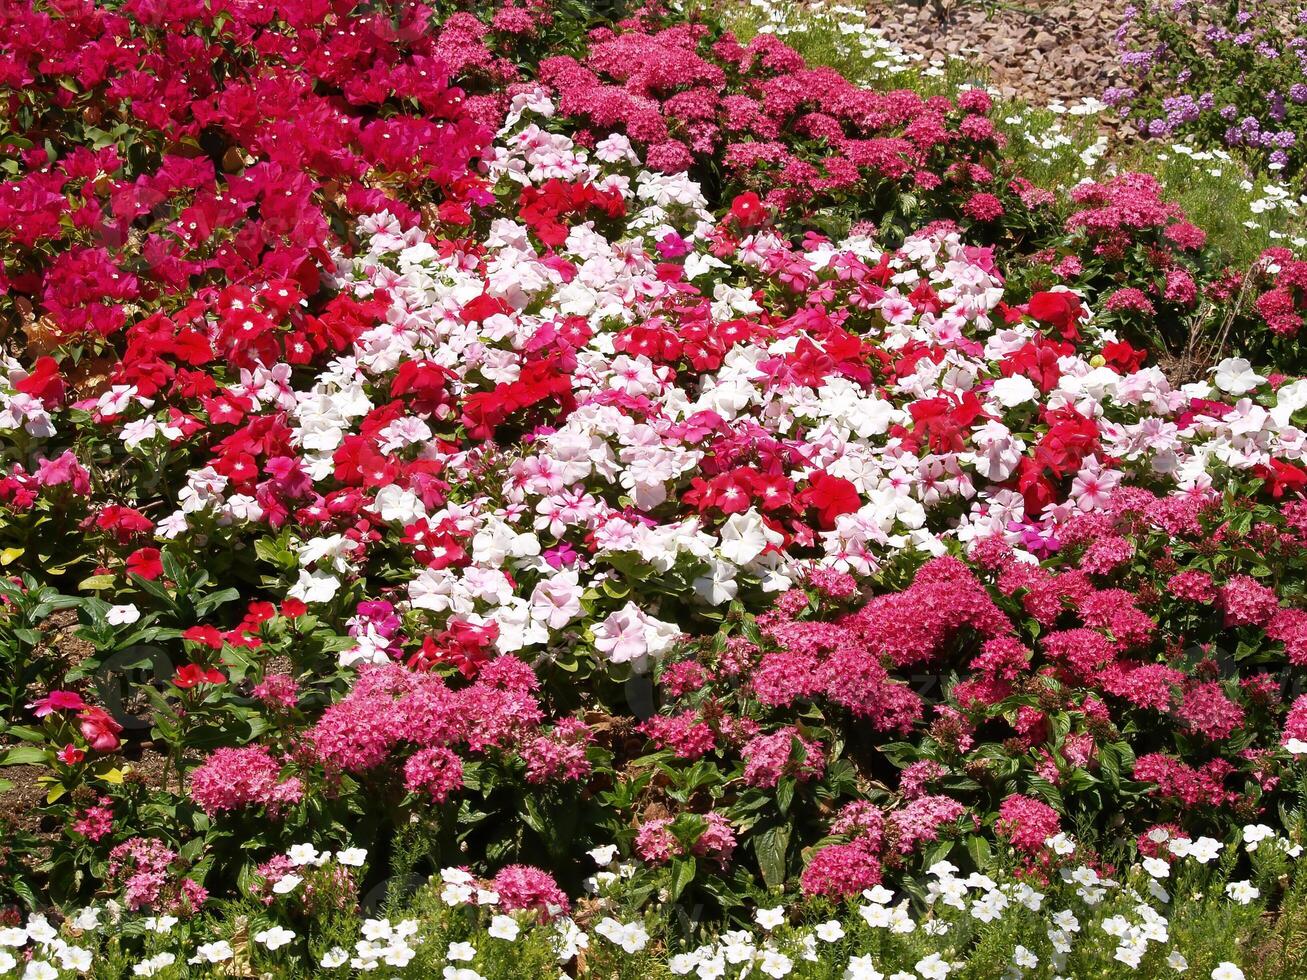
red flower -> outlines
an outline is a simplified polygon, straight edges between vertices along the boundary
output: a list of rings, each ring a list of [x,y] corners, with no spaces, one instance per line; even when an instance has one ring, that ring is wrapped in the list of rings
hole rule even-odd
[[[307,605],[302,601],[294,597],[283,600],[280,607],[281,614],[285,617],[290,618],[299,618],[307,613]]]
[[[1307,490],[1307,470],[1279,460],[1272,459],[1269,466],[1258,466],[1253,473],[1268,483],[1273,497],[1277,499],[1282,498],[1286,491],[1300,495]]]
[[[926,436],[933,451],[938,453],[959,452],[964,448],[964,432],[970,429],[977,419],[987,417],[983,411],[983,406],[974,392],[968,391],[960,399],[955,396],[943,396],[921,400],[908,407],[915,424],[913,434],[917,439]]]
[[[17,391],[39,399],[48,410],[60,407],[65,397],[66,389],[57,364],[53,357],[44,356],[37,359],[26,377],[13,385]]]
[[[1107,363],[1124,373],[1133,373],[1141,368],[1146,357],[1146,351],[1135,349],[1127,341],[1118,341],[1105,344],[1102,351],[1103,356]]]
[[[155,580],[163,574],[163,568],[159,548],[146,547],[137,550],[128,557],[126,563],[126,569],[129,573],[148,580]]]
[[[58,759],[66,765],[75,765],[85,760],[86,753],[82,750],[69,743],[62,748],[57,755]]]
[[[820,526],[827,530],[834,528],[837,517],[858,510],[861,505],[861,499],[854,485],[846,479],[832,476],[823,472],[818,472],[809,477],[809,487],[800,494],[800,499],[805,505],[817,508]]]
[[[745,192],[736,196],[732,202],[730,210],[730,215],[741,228],[746,230],[758,227],[766,220],[766,211],[759,196],[753,192]]]
[[[117,748],[119,744],[118,736],[123,727],[99,707],[86,707],[79,716],[81,734],[88,740],[93,750],[104,752],[111,751]]]
[[[1034,294],[1025,308],[1028,315],[1040,323],[1054,328],[1066,340],[1075,341],[1080,338],[1077,325],[1083,313],[1083,307],[1078,296],[1070,291],[1049,291]]]
[[[430,669],[438,664],[444,663],[454,665],[463,676],[469,679],[475,678],[490,657],[494,643],[498,636],[498,626],[492,622],[482,626],[454,620],[449,628],[436,637],[427,636],[424,640],[421,649],[410,657],[408,662],[411,669]]]
[[[221,649],[224,643],[224,637],[218,629],[210,625],[197,625],[186,630],[183,634],[183,639],[201,644],[216,650]]]
[[[190,689],[202,684],[220,684],[225,683],[226,677],[222,672],[216,669],[206,669],[196,664],[187,664],[178,669],[173,680],[175,686],[182,689]]]

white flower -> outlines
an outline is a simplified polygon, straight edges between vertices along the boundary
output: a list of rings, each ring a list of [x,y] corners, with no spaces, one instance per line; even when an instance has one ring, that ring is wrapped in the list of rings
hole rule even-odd
[[[366,919],[361,928],[361,932],[365,939],[372,942],[378,942],[384,940],[388,940],[393,933],[393,929],[388,919]]]
[[[995,381],[991,387],[990,392],[1001,405],[1010,408],[1028,402],[1038,400],[1040,393],[1039,389],[1026,375],[1016,374]]]
[[[1242,905],[1246,905],[1260,897],[1260,891],[1247,880],[1235,882],[1231,882],[1226,885],[1225,891],[1228,897]]]
[[[943,960],[939,953],[933,953],[916,962],[914,969],[925,980],[944,980],[953,969],[951,964]]]
[[[56,950],[56,955],[62,968],[66,970],[73,970],[80,973],[87,972],[93,964],[93,954],[89,949],[65,944]]]
[[[618,852],[617,846],[611,844],[594,848],[586,853],[601,867],[605,867],[610,864],[615,859]]]
[[[868,901],[880,905],[888,905],[894,900],[894,893],[880,885],[877,885],[869,889],[864,890],[862,894]]]
[[[334,947],[324,954],[321,960],[321,967],[328,969],[334,969],[343,965],[349,960],[349,955],[347,951],[340,947]]]
[[[517,921],[510,916],[501,914],[494,916],[487,931],[490,936],[494,938],[510,941],[516,940],[521,931]]]
[[[298,867],[313,864],[318,858],[318,852],[313,845],[306,843],[292,845],[287,852],[287,857],[293,865]]]
[[[1049,838],[1047,843],[1055,853],[1061,856],[1068,856],[1075,852],[1075,844],[1066,833],[1061,832]]]
[[[94,907],[87,907],[80,910],[70,921],[70,925],[75,929],[82,931],[95,930],[99,925],[100,910]]]
[[[1275,833],[1273,829],[1263,824],[1250,824],[1242,827],[1242,836],[1248,852],[1254,852],[1261,841],[1274,837]]]
[[[270,951],[274,951],[289,943],[296,938],[296,934],[292,931],[279,926],[275,926],[257,933],[254,936],[255,941],[267,947]]]
[[[1037,955],[1022,945],[1017,945],[1014,951],[1013,958],[1013,962],[1017,967],[1032,969],[1038,966],[1039,961]]]
[[[642,923],[636,922],[624,924],[610,917],[605,917],[594,927],[594,931],[599,935],[620,947],[628,953],[633,954],[644,948],[648,941],[649,936]]]
[[[396,942],[386,948],[382,958],[387,965],[398,968],[404,968],[415,956],[417,952],[403,942]]]
[[[595,648],[614,664],[630,663],[633,669],[640,672],[646,669],[650,657],[659,658],[682,632],[678,627],[649,616],[629,600],[622,609],[612,613],[593,629]]]
[[[1218,858],[1222,849],[1222,843],[1212,838],[1203,836],[1192,842],[1189,848],[1189,855],[1200,863],[1205,864]]]
[[[1168,966],[1176,972],[1185,972],[1188,968],[1188,963],[1185,957],[1177,950],[1172,950],[1168,956],[1166,961]]]
[[[317,604],[329,602],[335,595],[341,584],[336,576],[317,570],[311,572],[306,569],[300,569],[298,581],[287,592],[287,596],[299,599],[307,604]]]
[[[106,613],[106,621],[111,625],[127,625],[137,622],[141,616],[139,609],[133,604],[112,605]]]
[[[851,958],[841,980],[884,980],[884,975],[876,970],[870,954]]]
[[[470,943],[462,942],[457,942],[451,944],[447,951],[446,958],[452,961],[459,962],[466,962],[475,958],[476,950]]]
[[[174,963],[176,958],[171,952],[161,952],[133,966],[133,973],[138,976],[151,977]],[[28,975],[24,974],[24,980],[26,980]],[[45,980],[44,975],[39,980]],[[53,978],[55,974],[48,975]]]
[[[765,950],[760,963],[760,970],[769,977],[780,978],[787,976],[792,970],[794,964],[790,958],[774,950]]]
[[[287,873],[272,886],[273,893],[281,895],[288,894],[300,885],[303,880],[300,876]]]
[[[1151,877],[1158,879],[1168,878],[1170,874],[1170,866],[1168,862],[1159,858],[1154,857],[1144,858],[1143,865],[1144,869]]]
[[[756,922],[765,929],[769,931],[781,925],[785,919],[785,914],[783,906],[770,909],[757,909],[754,916]]]
[[[818,925],[814,930],[817,937],[826,942],[835,942],[844,937],[845,933],[841,924],[838,920],[829,920]]]
[[[1227,961],[1222,961],[1217,967],[1213,969],[1210,975],[1211,980],[1245,980],[1245,975],[1239,967],[1232,963]]]
[[[204,963],[215,964],[231,959],[234,955],[233,947],[225,940],[219,940],[214,942],[202,944],[197,947],[195,954],[188,962],[194,963]]]
[[[1219,389],[1237,397],[1244,395],[1266,381],[1265,377],[1256,374],[1252,369],[1250,362],[1243,358],[1226,358],[1213,369],[1215,384]]]
[[[360,867],[365,863],[368,851],[366,849],[357,847],[352,847],[337,852],[336,857],[337,861],[342,865],[350,867]]]

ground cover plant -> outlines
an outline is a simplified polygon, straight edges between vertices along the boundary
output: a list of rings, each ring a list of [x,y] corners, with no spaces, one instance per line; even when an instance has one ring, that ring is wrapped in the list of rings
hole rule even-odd
[[[0,382],[0,760],[4,765],[0,970],[26,977],[264,975],[711,977],[1300,976],[1303,756],[1307,754],[1307,388],[1299,352],[1307,273],[1289,238],[1242,264],[1144,172],[1104,170],[1074,183],[1014,144],[1017,124],[982,88],[945,77],[886,86],[807,59],[772,30],[736,34],[731,10],[569,5],[8,3],[0,7],[0,94],[7,108],[0,204],[0,312],[8,329]]]
[[[1182,2],[1142,3],[1131,8],[1117,38],[1127,79],[1104,96],[1142,134],[1156,138],[1190,133],[1210,144],[1234,149],[1258,161],[1261,165],[1295,178],[1302,174],[1304,148],[1301,140],[1307,105],[1307,11],[1301,4],[1268,2],[1227,3],[1216,0],[1186,0]]]

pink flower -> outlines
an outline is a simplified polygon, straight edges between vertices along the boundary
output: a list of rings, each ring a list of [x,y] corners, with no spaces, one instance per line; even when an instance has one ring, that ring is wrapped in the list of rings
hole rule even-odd
[[[1225,614],[1226,626],[1243,625],[1265,625],[1279,607],[1279,598],[1273,590],[1244,575],[1235,575],[1219,590],[1219,603]]]
[[[107,752],[116,749],[119,744],[118,734],[122,732],[122,726],[118,723],[102,709],[97,707],[84,707],[79,715],[79,726],[81,733],[88,741],[94,751]]]
[[[803,738],[793,726],[786,726],[772,734],[759,736],[747,743],[741,751],[745,761],[744,778],[750,785],[767,788],[776,786],[782,777],[787,776],[802,781],[808,781],[819,777],[824,770],[825,760],[820,742]]]
[[[463,786],[463,771],[462,762],[456,754],[444,747],[433,747],[420,750],[407,760],[404,767],[405,786],[410,792],[427,794],[435,803],[443,803],[450,794]]]
[[[860,842],[827,845],[815,851],[801,877],[800,886],[806,896],[822,896],[837,900],[852,897],[880,883],[882,872],[880,861]]]
[[[45,697],[26,706],[33,710],[36,717],[43,718],[57,711],[79,711],[88,707],[80,695],[72,691],[60,690],[52,691]]]
[[[1029,854],[1037,854],[1043,850],[1048,839],[1058,833],[1060,824],[1059,816],[1051,806],[1029,797],[1018,794],[1013,794],[1004,799],[999,808],[999,816],[995,826],[996,833],[1007,840],[1016,848]]]
[[[493,889],[500,897],[500,906],[506,911],[525,909],[537,910],[543,918],[551,918],[560,914],[566,914],[570,908],[569,900],[549,874],[535,867],[524,865],[511,865],[502,869],[494,878]]]
[[[281,780],[281,767],[266,747],[257,744],[238,748],[221,747],[190,774],[190,796],[210,816],[226,811],[234,811],[253,806],[263,806],[274,814],[286,805],[298,802],[303,796],[303,785],[297,777]]]

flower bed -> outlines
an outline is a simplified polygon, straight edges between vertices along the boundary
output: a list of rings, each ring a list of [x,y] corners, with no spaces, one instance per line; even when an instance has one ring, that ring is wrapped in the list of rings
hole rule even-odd
[[[434,969],[461,980],[513,970],[492,939],[596,977],[662,968],[709,977],[722,958],[778,976],[872,975],[898,961],[922,976],[1080,962],[1070,927],[1038,928],[1037,888],[1095,889],[1120,873],[1160,901],[1161,860],[1223,852],[1217,900],[1202,907],[1242,942],[1289,890],[1307,736],[1304,463],[1307,382],[1248,356],[1299,330],[1303,264],[1282,250],[1240,278],[1145,174],[1057,192],[1026,181],[1004,157],[983,91],[948,98],[864,91],[765,36],[744,47],[714,26],[654,11],[584,34],[545,7],[501,7],[486,25],[467,14],[383,18],[363,9],[178,11],[129,6],[9,15],[52,43],[7,42],[5,78],[31,144],[2,188],[4,304],[26,338],[0,372],[2,546],[4,754],[42,818],[15,822],[1,865],[12,902],[50,913],[1,940],[57,973],[90,958],[147,976],[257,959],[261,969]],[[1155,915],[1121,906],[1103,915],[1128,967],[1176,956],[1221,970],[1215,942],[1170,950]],[[865,930],[916,920],[930,937],[950,933],[943,907],[1032,913],[1000,940],[958,926],[956,945],[889,950]],[[417,926],[361,920],[436,872],[441,884],[413,896]],[[95,940],[89,905],[132,924]],[[731,933],[758,910],[760,923],[772,940]]]

